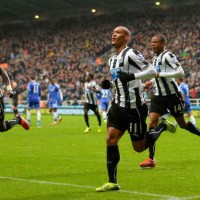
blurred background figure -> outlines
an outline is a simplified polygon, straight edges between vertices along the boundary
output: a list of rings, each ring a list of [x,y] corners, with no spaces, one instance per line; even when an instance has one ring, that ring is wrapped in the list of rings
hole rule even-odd
[[[178,80],[177,78],[177,82],[179,86],[181,92],[185,105],[185,112],[188,116],[190,118],[191,124],[192,122],[195,126],[196,125],[196,121],[192,113],[191,109],[190,98],[189,89],[189,85],[183,81],[183,78],[179,78]]]
[[[49,110],[53,116],[53,120],[52,125],[54,125],[58,124],[62,121],[62,117],[59,116],[57,110],[58,106],[62,104],[63,98],[63,97],[60,87],[56,82],[55,84],[55,80],[56,79],[52,78],[50,79],[50,83],[48,87],[48,95],[47,99]]]
[[[88,114],[89,109],[90,110],[92,110],[96,116],[98,121],[98,132],[101,132],[101,117],[98,108],[97,94],[101,93],[100,92],[100,88],[96,81],[94,80],[93,79],[93,74],[92,74],[88,72],[86,74],[85,80],[86,80],[84,84],[85,91],[85,95],[84,112],[84,119],[87,127],[86,128],[84,131],[86,133],[90,131],[91,131]]]
[[[40,127],[41,125],[41,118],[40,105],[41,89],[40,83],[36,81],[34,76],[31,76],[31,79],[29,83],[28,82],[27,93],[28,93],[27,98],[28,105],[27,112],[27,119],[30,126],[31,122],[31,110],[35,109],[37,114],[37,126]]]
[[[11,82],[13,92],[12,103],[12,109],[15,116],[18,114],[18,99],[19,91],[17,85],[18,84],[14,81]]]
[[[110,103],[112,99],[112,95],[110,89],[105,89],[101,88],[99,96],[100,102],[100,107],[102,114],[102,115],[104,122],[107,122],[107,113]]]

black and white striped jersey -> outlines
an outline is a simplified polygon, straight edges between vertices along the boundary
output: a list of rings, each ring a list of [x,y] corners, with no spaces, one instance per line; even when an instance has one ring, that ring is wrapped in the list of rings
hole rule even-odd
[[[155,77],[156,73],[155,69],[153,67],[149,62],[145,60],[141,53],[132,49],[133,48],[126,47],[125,49],[121,51],[118,55],[113,55],[109,60],[110,71],[112,79],[112,84],[114,88],[113,102],[121,107],[129,109],[130,108],[136,108],[141,105],[144,104],[143,91],[143,85],[141,79],[147,79]],[[134,73],[135,75],[135,79],[137,80],[130,81],[126,83],[122,83],[119,79],[118,75],[118,71],[122,71],[128,73]]]
[[[184,72],[183,69],[177,59],[175,55],[170,52],[166,50],[163,51],[163,52],[153,58],[153,65],[159,73],[159,78],[155,78],[154,80],[155,88],[155,94],[153,95],[160,96],[164,96],[177,93],[178,90],[179,92],[179,88],[175,80],[175,78],[178,78],[184,76]]]
[[[97,105],[97,97],[96,92],[93,91],[88,88],[93,87],[95,89],[100,91],[100,88],[98,84],[93,80],[89,82],[85,82],[84,84],[85,92],[85,102],[90,104]]]

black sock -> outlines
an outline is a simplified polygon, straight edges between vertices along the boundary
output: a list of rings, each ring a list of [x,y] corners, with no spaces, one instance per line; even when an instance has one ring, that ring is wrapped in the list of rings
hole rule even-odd
[[[155,128],[148,131],[146,135],[146,146],[147,148],[153,146],[160,135],[164,130],[166,130],[167,127],[166,124],[162,123],[160,124]]]
[[[120,159],[120,156],[118,146],[107,146],[107,167],[109,179],[109,182],[117,183],[117,165]]]
[[[155,155],[155,143],[153,146],[149,146],[149,158],[154,159]],[[151,130],[153,128],[148,129]]]
[[[98,121],[100,127],[101,125],[101,117],[99,113],[98,115]]]
[[[90,128],[88,115],[86,112],[84,115],[85,122],[88,128],[89,126]]]
[[[188,122],[188,125],[186,129],[187,130],[196,135],[200,136],[200,130],[190,122]]]
[[[99,113],[100,112],[96,112],[95,114],[97,117],[98,121],[98,125],[101,126],[101,117]]]
[[[18,120],[16,119],[12,119],[14,120],[6,120],[4,124],[4,121],[1,125],[0,131],[2,132],[7,131],[13,127],[17,124],[18,124]]]
[[[13,111],[16,117],[16,114],[18,114],[18,110],[17,109],[13,109]]]
[[[154,159],[155,155],[155,143],[153,146],[149,146],[149,158]]]

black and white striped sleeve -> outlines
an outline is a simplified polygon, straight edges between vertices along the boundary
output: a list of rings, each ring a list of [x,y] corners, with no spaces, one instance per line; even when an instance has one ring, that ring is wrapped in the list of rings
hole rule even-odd
[[[165,65],[172,70],[164,72],[160,72],[159,74],[159,77],[177,78],[183,77],[184,75],[184,71],[181,65],[178,61],[175,55],[169,52],[168,52],[165,57]]]
[[[134,73],[135,77],[135,79],[150,79],[156,76],[156,72],[154,68],[143,56],[139,51],[133,51],[133,54],[131,54],[130,58],[132,62],[131,64],[136,67],[136,65],[138,69],[141,69],[138,72]]]

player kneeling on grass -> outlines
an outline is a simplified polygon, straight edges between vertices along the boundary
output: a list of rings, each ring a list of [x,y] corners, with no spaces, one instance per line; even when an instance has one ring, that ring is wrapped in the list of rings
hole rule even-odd
[[[21,116],[18,113],[15,118],[11,120],[5,120],[4,104],[3,99],[3,93],[1,89],[0,90],[0,132],[4,132],[9,130],[14,127],[14,126],[18,124],[22,126],[25,130],[29,130],[29,125],[27,121]],[[6,88],[7,94],[11,99],[13,95],[12,87],[8,76],[6,71],[0,66],[0,75],[5,83],[6,84]]]

